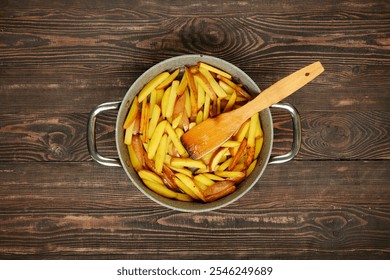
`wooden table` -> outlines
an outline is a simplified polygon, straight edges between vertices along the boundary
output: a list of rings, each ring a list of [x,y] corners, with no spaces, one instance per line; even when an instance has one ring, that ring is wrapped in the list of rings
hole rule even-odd
[[[390,3],[384,0],[350,1],[218,1],[159,1],[133,1],[91,0],[66,2],[60,1],[8,1],[0,0],[0,258],[9,259],[258,259],[389,259],[390,252]],[[322,62],[326,70],[320,77],[286,100],[297,108],[302,118],[302,145],[298,156],[288,163],[268,166],[264,174],[254,188],[238,201],[220,210],[204,213],[183,213],[168,209],[151,201],[133,186],[121,168],[105,167],[91,160],[86,143],[86,125],[90,111],[100,103],[121,100],[134,80],[153,65],[169,57],[192,53],[208,54],[227,60],[247,72],[262,89],[301,67],[317,60]],[[97,134],[99,152],[110,157],[117,157],[114,136],[116,112],[112,111],[99,116]],[[292,137],[291,120],[285,112],[273,110],[275,133],[274,156],[289,151]]]

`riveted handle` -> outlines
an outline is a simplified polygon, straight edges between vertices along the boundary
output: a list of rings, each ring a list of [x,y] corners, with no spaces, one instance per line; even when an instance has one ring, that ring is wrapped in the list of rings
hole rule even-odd
[[[276,164],[283,163],[287,162],[291,160],[298,154],[301,144],[301,122],[299,114],[295,107],[287,103],[278,103],[271,106],[273,108],[277,108],[285,110],[289,112],[291,116],[293,125],[293,141],[291,149],[289,152],[283,155],[274,156],[270,158],[269,163],[270,164]]]
[[[121,103],[121,101],[116,101],[114,102],[109,102],[98,105],[90,114],[87,127],[87,139],[88,149],[91,156],[95,161],[103,165],[108,166],[115,166],[120,167],[121,165],[119,160],[105,157],[99,154],[97,150],[96,141],[96,130],[95,132],[96,124],[96,119],[99,114],[105,111],[112,110],[118,110]]]

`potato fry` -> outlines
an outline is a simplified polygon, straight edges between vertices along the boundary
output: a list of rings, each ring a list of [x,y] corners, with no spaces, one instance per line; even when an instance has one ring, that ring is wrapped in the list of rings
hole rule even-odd
[[[236,84],[230,80],[220,75],[217,75],[218,80],[219,79],[235,90],[237,93],[244,97],[248,100],[252,100],[254,98],[249,94],[241,87]]]
[[[182,115],[184,113],[185,109],[186,100],[186,96],[187,95],[183,94],[179,96],[178,97],[175,104],[173,112],[173,119],[176,119],[180,114]]]
[[[165,127],[167,126],[168,122],[166,121],[161,121],[157,126],[153,134],[149,143],[147,154],[149,159],[153,159],[157,151],[158,145],[165,131]]]
[[[156,104],[161,106],[161,101],[163,97],[165,91],[163,90],[165,89],[160,89],[162,90],[156,90]]]
[[[257,139],[256,137],[255,144],[255,151],[254,158],[258,158],[259,155],[261,151],[263,143],[263,137],[258,137]]]
[[[245,173],[244,172],[234,171],[214,171],[215,175],[226,178],[227,180],[231,180],[237,183],[237,182],[241,182],[245,177]]]
[[[208,177],[207,178],[206,174],[199,174],[194,177],[194,180],[201,183],[207,187],[208,186],[210,186],[214,184],[215,182]]]
[[[247,146],[247,140],[248,139],[244,138],[240,145],[236,154],[234,155],[233,160],[229,167],[228,168],[229,171],[232,171],[237,164],[239,160],[242,156],[243,155],[245,150]]]
[[[232,77],[231,75],[217,68],[203,62],[199,62],[198,64],[199,68],[204,68],[208,70],[209,71],[213,72],[222,76],[230,80]]]
[[[221,164],[217,169],[219,171],[225,171],[231,164],[233,160],[232,156],[231,158],[228,159]]]
[[[212,76],[208,70],[202,67],[200,69],[199,67],[199,72],[205,77],[215,93],[219,98],[226,98],[227,96],[226,92],[223,90]]]
[[[250,119],[250,123],[248,131],[248,138],[247,136],[248,141],[247,146],[250,147],[254,147],[255,145],[255,140],[256,130],[258,126],[257,127],[258,119],[258,113],[255,113]]]
[[[141,113],[142,112],[138,111],[137,115],[134,121],[134,124],[132,132],[133,135],[140,134],[140,127],[141,117]]]
[[[186,95],[185,102],[185,110],[189,119],[190,115],[191,117],[191,101],[190,94],[188,90],[189,89],[186,89],[184,94]]]
[[[142,107],[140,125],[140,129],[141,139],[146,143],[148,142],[147,133],[149,121],[149,111],[150,105],[147,101],[147,99],[145,99],[142,103]]]
[[[179,189],[175,182],[174,181],[175,174],[165,163],[163,166],[162,177],[164,184],[170,189],[174,191],[179,191]]]
[[[169,168],[176,172],[177,173],[181,173],[191,177],[192,175],[192,171],[186,168],[182,168],[174,167],[170,165],[169,164]]]
[[[229,95],[231,95],[235,90],[224,82],[220,80],[218,81],[220,82],[218,82],[222,89]]]
[[[179,86],[177,90],[177,95],[180,96],[184,93],[188,85],[188,81],[185,71],[180,82]]]
[[[254,145],[253,147],[247,146],[246,151],[246,155],[244,165],[246,167],[248,167],[252,162],[254,159],[255,149]]]
[[[161,178],[155,173],[151,171],[146,169],[141,169],[143,170],[138,171],[138,175],[144,180],[147,180],[161,184],[164,184]]]
[[[158,146],[156,153],[155,160],[155,166],[158,173],[159,174],[161,174],[163,169],[164,162],[167,150],[167,141],[168,137],[167,134],[164,134],[161,139]]]
[[[232,140],[229,140],[227,141],[220,146],[222,147],[236,147],[240,146],[241,142]]]
[[[180,178],[175,177],[174,180],[178,187],[185,193],[191,197],[195,200],[199,200],[200,198],[193,192],[194,191],[179,179]]]
[[[190,158],[172,158],[171,163],[172,166],[176,167],[180,167],[197,168],[206,168],[206,165],[200,160],[194,160]]]
[[[256,129],[255,137],[257,138],[259,137],[263,137],[263,131],[261,126],[260,115],[257,120]]]
[[[134,122],[126,129],[125,133],[124,142],[126,145],[130,145],[132,141],[133,131],[133,127],[134,129],[135,122]]]
[[[210,115],[209,114],[210,110],[210,106],[211,100],[209,95],[206,95],[205,97],[203,117],[204,120],[208,119]]]
[[[172,128],[175,129],[182,123],[183,116],[183,112],[181,112],[177,117],[172,119]]]
[[[194,182],[193,179],[186,175],[179,173],[175,175],[177,176],[176,177],[188,187],[197,197],[203,201],[205,201],[204,194],[203,196],[203,191],[199,188],[197,186]],[[184,191],[187,193],[186,191],[182,189]],[[189,192],[188,194],[190,195]]]
[[[186,68],[185,66],[185,72],[187,77],[190,90],[190,96],[191,112],[189,115],[191,120],[196,118],[197,110],[197,90],[193,75],[187,66]]]
[[[210,179],[214,181],[222,181],[226,179],[224,178],[211,173],[207,173],[203,174],[203,175]]]
[[[179,86],[179,81],[176,80],[172,82],[170,93],[168,99],[167,107],[165,115],[166,118],[170,118],[172,117],[175,105],[177,94],[176,95],[178,84]]]
[[[148,129],[148,133],[147,135],[150,140],[156,128],[159,121],[160,115],[161,115],[161,111],[160,107],[156,104],[153,109],[152,111],[151,118],[149,122]]]
[[[253,171],[256,166],[257,162],[257,160],[253,160],[255,161],[251,161],[253,162],[251,163],[246,171],[246,177],[248,177]]]
[[[237,141],[242,142],[243,140],[246,136],[248,132],[250,123],[250,120],[247,120],[234,135],[233,138]]]
[[[227,112],[231,111],[233,107],[235,104],[237,96],[236,92],[234,91],[230,97],[229,100],[224,109],[223,112]]]
[[[155,88],[158,89],[164,89],[170,85],[175,79],[178,75],[180,71],[180,69],[177,69],[171,74]]]
[[[163,117],[166,118],[166,114],[168,106],[169,100],[171,89],[171,87],[168,87],[165,91],[161,101],[161,112]]]
[[[177,197],[177,193],[167,188],[164,184],[156,183],[156,182],[145,179],[143,179],[144,184],[150,189],[156,193],[162,196],[169,198],[175,198]]]
[[[132,164],[133,168],[137,171],[141,170],[143,168],[143,164],[142,163],[138,158],[136,152],[135,153],[133,145],[127,145],[128,150],[131,164]]]
[[[146,84],[143,89],[142,89],[138,95],[138,102],[141,103],[144,99],[148,97],[148,96],[152,91],[154,89],[162,82],[167,78],[168,78],[170,74],[167,72],[163,72],[158,75]]]
[[[135,157],[137,158],[139,162],[142,167],[145,166],[144,153],[144,149],[142,143],[142,141],[139,135],[134,135],[131,144],[131,151],[134,152]],[[133,154],[130,154],[130,160],[132,155]],[[135,168],[136,170],[136,166],[133,165]],[[134,161],[135,163],[135,160]],[[138,168],[138,165],[137,166]]]
[[[235,183],[234,181],[226,180],[222,181],[220,181],[215,183],[207,188],[204,192],[205,200],[208,202],[210,202],[225,196],[231,193],[236,190]]]
[[[181,193],[177,193],[175,199],[179,200],[180,201],[189,202],[193,201],[192,197],[189,196],[189,195]]]
[[[194,180],[194,182],[197,188],[201,190],[203,193],[207,188],[207,186],[202,183],[198,181]]]
[[[195,124],[198,124],[202,122],[203,120],[203,111],[201,110],[199,111],[198,111],[195,122],[197,123]]]
[[[204,104],[205,100],[206,93],[205,92],[205,91],[202,86],[198,85],[197,87],[198,93],[197,105],[197,109],[200,110]]]
[[[196,81],[199,86],[201,86],[208,96],[212,99],[214,99],[217,95],[212,87],[205,77],[200,73],[199,73],[194,76],[194,80]]]
[[[218,148],[214,153],[210,161],[209,166],[210,171],[215,171],[222,157],[228,150],[228,148]]]
[[[127,116],[123,125],[123,128],[126,129],[132,124],[135,119],[137,114],[139,110],[139,106],[138,99],[139,98],[135,97],[129,111]]]
[[[173,143],[179,154],[183,157],[187,157],[189,156],[186,150],[178,137],[170,124],[167,121],[165,129],[167,132],[169,137]]]

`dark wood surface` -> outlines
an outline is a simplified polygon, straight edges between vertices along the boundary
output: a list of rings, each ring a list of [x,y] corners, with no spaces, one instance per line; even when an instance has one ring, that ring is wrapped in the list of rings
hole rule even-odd
[[[216,259],[388,259],[390,255],[390,3],[384,0],[350,1],[130,1],[87,0],[82,1],[0,1],[0,259]],[[121,168],[103,167],[91,160],[86,146],[86,126],[89,113],[99,103],[121,100],[132,82],[147,69],[166,58],[188,53],[201,53],[223,58],[244,70],[263,88],[310,62],[321,60],[326,70],[320,77],[286,100],[297,108],[302,118],[302,147],[297,157],[288,163],[268,166],[263,176],[252,190],[238,201],[222,209],[205,213],[183,213],[167,209],[149,200],[134,187]],[[98,118],[97,135],[99,151],[108,157],[116,157],[114,129],[116,112],[108,112]],[[274,155],[288,152],[292,140],[291,121],[284,112],[273,110],[275,133]]]

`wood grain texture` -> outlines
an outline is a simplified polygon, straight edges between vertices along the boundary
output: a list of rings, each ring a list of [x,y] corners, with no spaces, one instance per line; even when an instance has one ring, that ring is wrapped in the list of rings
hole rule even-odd
[[[292,259],[390,259],[390,253],[390,68],[390,2],[385,0],[274,1],[162,1],[122,0],[46,1],[41,0],[13,1],[0,1],[0,259]],[[240,67],[263,89],[288,74],[312,62],[320,60],[326,71],[314,81],[286,100],[297,108],[302,118],[302,146],[295,160],[281,165],[268,165],[262,177],[247,195],[225,208],[207,213],[180,213],[158,205],[146,197],[131,184],[123,169],[103,167],[91,161],[86,144],[86,125],[90,111],[100,103],[121,100],[132,83],[151,66],[167,58],[192,53],[208,54],[224,59]],[[116,157],[114,129],[116,111],[100,114],[97,123],[97,139],[99,152],[110,157]],[[291,145],[292,131],[290,118],[285,112],[273,110],[275,133],[273,156],[288,152]]]
[[[2,242],[0,248],[2,258],[38,258],[44,256],[50,258],[130,258],[223,258],[243,259],[248,258],[341,258],[345,257],[362,258],[388,258],[390,254],[388,243],[389,223],[389,174],[387,161],[372,162],[313,162],[308,169],[306,162],[298,162],[269,166],[259,183],[244,197],[237,202],[221,210],[201,214],[181,213],[156,205],[133,187],[120,168],[105,168],[92,163],[59,163],[55,164],[33,163],[0,164],[3,183],[0,195],[2,200],[0,221]],[[46,170],[40,176],[36,176],[37,170]],[[307,183],[302,185],[302,175]],[[318,186],[318,181],[327,182]],[[78,176],[68,176],[75,172]],[[286,167],[291,171],[286,174]],[[318,173],[319,169],[327,172]]]
[[[117,3],[107,8],[107,1],[94,1],[93,6],[74,2],[68,7],[57,7],[58,3],[42,9],[39,0],[25,8],[9,3],[3,7],[0,38],[0,73],[2,77],[0,87],[5,103],[0,103],[0,110],[5,113],[64,111],[86,112],[99,103],[120,100],[133,81],[151,66],[164,59],[181,54],[194,53],[210,54],[225,59],[243,69],[263,88],[305,65],[320,59],[327,72],[288,100],[295,104],[304,104],[313,110],[332,109],[387,110],[390,104],[389,93],[390,83],[383,76],[389,75],[389,28],[390,20],[386,12],[390,7],[386,1],[379,1],[370,6],[347,1],[341,4],[329,1],[323,5],[309,4],[303,10],[298,3],[281,4],[248,2],[223,4],[203,3],[183,10],[183,5],[167,7],[151,3]],[[316,98],[307,98],[314,94]]]

